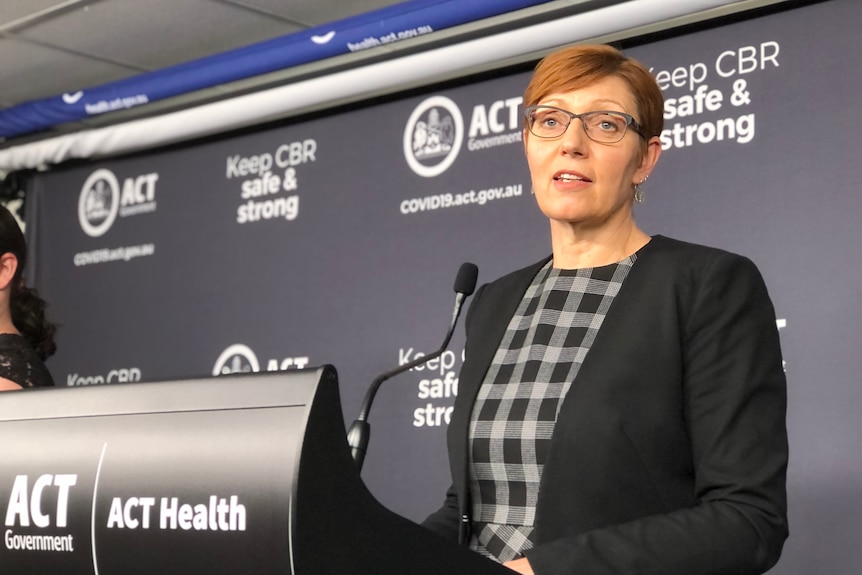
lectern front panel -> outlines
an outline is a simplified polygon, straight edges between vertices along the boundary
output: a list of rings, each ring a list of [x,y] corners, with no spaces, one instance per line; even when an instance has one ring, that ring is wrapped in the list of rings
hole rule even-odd
[[[252,571],[263,574],[291,573],[293,501],[299,454],[316,376],[306,383],[283,377],[247,376],[232,380],[191,381],[120,386],[115,391],[49,390],[44,393],[17,392],[0,396],[0,435],[4,443],[0,465],[0,507],[4,520],[4,541],[0,549],[0,570],[4,575],[42,573],[113,575],[231,574]],[[96,405],[86,405],[89,396]]]

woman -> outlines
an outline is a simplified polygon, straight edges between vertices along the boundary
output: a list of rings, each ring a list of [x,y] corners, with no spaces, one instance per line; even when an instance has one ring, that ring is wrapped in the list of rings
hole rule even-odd
[[[788,452],[785,427],[786,387],[773,308],[758,270],[748,259],[720,250],[645,234],[633,220],[633,202],[643,199],[640,188],[660,158],[663,103],[661,92],[646,68],[607,46],[576,46],[553,53],[540,62],[525,93],[525,149],[537,204],[550,221],[552,257],[479,288],[466,317],[466,354],[448,437],[453,483],[443,507],[427,519],[424,525],[526,574],[753,574],[765,571],[776,562],[787,534],[785,479]]]
[[[24,286],[23,272],[26,261],[26,247],[24,237],[14,217],[4,206],[0,206],[0,391],[15,390],[27,387],[54,386],[53,381],[43,361],[56,350],[53,338],[56,326],[46,321],[44,313],[45,303],[33,290]]]

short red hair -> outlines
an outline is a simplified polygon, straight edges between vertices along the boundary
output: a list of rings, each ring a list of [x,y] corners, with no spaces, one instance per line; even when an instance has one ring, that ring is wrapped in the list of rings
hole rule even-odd
[[[638,109],[638,122],[642,127],[646,138],[660,135],[664,125],[663,110],[664,101],[662,93],[651,73],[643,64],[622,54],[619,50],[607,45],[575,45],[552,53],[541,60],[538,64],[524,94],[524,107],[538,104],[542,99],[551,94],[576,90],[608,77],[618,77],[627,83]]]

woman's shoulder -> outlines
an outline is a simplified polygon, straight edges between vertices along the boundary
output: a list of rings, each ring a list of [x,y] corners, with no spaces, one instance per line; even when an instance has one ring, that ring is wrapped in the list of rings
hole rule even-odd
[[[22,335],[5,333],[0,335],[0,376],[15,382],[24,387],[31,387],[54,386],[53,380],[47,368]]]
[[[0,391],[13,391],[22,389],[20,385],[14,381],[11,380],[4,377],[0,377]]]
[[[23,336],[15,333],[0,333],[0,353],[6,352],[21,353],[25,353],[29,350],[29,346]]]
[[[634,291],[641,293],[654,293],[670,290],[685,299],[685,293],[692,297],[707,297],[712,299],[768,297],[764,278],[755,263],[748,257],[723,249],[655,235],[639,255],[627,282]]]
[[[681,240],[661,235],[654,235],[639,253],[659,254],[668,257],[684,258],[693,256],[710,258],[715,257],[729,256],[742,257],[738,254],[716,247]]]
[[[688,270],[692,272],[707,272],[718,267],[746,268],[756,270],[754,263],[747,257],[721,248],[684,241],[656,234],[647,245],[638,252],[638,260],[650,264],[640,266],[646,268]]]

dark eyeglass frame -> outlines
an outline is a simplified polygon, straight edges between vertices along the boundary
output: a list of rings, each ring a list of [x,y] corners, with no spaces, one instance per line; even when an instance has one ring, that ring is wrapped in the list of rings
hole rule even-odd
[[[626,113],[617,111],[605,110],[588,111],[580,114],[576,114],[564,109],[555,106],[545,105],[535,105],[524,108],[524,115],[526,123],[530,133],[539,138],[546,139],[553,139],[561,137],[565,134],[574,119],[580,119],[584,132],[590,139],[599,143],[617,143],[623,139],[629,126],[637,134],[643,138],[647,139],[642,127],[632,116]],[[605,141],[597,140],[589,133],[584,117],[590,116],[596,114],[605,114],[623,118],[625,121],[626,130],[623,131],[618,140],[610,141]],[[562,131],[558,136],[545,136],[537,134],[533,131],[533,126],[534,120],[532,113],[538,110],[554,110],[565,114],[569,116],[569,120]]]

